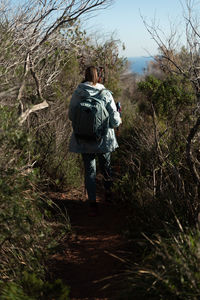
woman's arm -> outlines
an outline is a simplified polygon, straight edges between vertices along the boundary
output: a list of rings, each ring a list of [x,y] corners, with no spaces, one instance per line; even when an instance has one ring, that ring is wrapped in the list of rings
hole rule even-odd
[[[118,111],[117,112],[117,108],[114,100],[111,93],[108,90],[107,92],[107,101],[108,99],[106,106],[106,108],[109,114],[110,118],[110,127],[113,128],[117,127],[122,123],[120,115]]]

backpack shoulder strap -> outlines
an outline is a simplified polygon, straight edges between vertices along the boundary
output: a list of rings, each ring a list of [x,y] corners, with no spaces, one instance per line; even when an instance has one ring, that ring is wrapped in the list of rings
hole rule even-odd
[[[105,88],[101,90],[100,90],[98,94],[97,93],[98,98],[100,95],[100,98],[104,96],[108,95],[108,93],[112,94],[113,93],[109,90]]]

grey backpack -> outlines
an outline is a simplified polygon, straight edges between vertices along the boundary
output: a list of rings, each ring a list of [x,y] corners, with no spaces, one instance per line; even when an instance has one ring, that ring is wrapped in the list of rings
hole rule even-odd
[[[105,106],[105,103],[103,99],[104,90],[100,91],[97,95],[93,96],[88,95],[88,97],[84,97],[75,109],[74,117],[72,123],[73,128],[76,138],[80,140],[91,141],[100,141],[104,135],[106,135],[107,131],[109,127],[109,114]]]

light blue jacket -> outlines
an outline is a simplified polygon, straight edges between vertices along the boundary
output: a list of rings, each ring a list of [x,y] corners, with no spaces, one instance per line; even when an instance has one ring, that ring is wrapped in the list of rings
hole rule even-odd
[[[115,133],[113,128],[117,127],[121,124],[121,120],[119,112],[117,112],[116,106],[114,100],[110,91],[106,90],[103,93],[103,101],[105,102],[105,106],[109,114],[110,118],[110,127],[107,133],[100,142],[92,141],[78,141],[73,132],[70,140],[69,151],[77,153],[105,153],[114,151],[118,146],[117,139],[116,141]],[[70,103],[69,108],[69,112],[68,114],[71,121],[73,120],[74,112],[76,107],[81,101],[82,97],[90,95],[94,96],[98,94],[100,90],[105,89],[104,85],[98,83],[94,86],[87,83],[81,83],[77,88],[73,94]]]

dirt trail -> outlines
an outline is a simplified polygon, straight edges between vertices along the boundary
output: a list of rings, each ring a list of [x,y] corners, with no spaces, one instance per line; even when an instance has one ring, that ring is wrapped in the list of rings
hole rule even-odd
[[[52,263],[56,277],[62,279],[62,281],[71,287],[70,300],[97,300],[116,299],[120,291],[119,279],[118,275],[124,271],[125,264],[114,256],[118,256],[123,257],[123,252],[126,247],[126,242],[122,236],[121,231],[124,227],[124,223],[126,219],[126,213],[124,209],[120,208],[116,205],[108,205],[99,199],[100,214],[96,217],[88,217],[88,204],[82,191],[77,194],[73,195],[66,194],[58,195],[56,197],[67,210],[70,218],[73,233],[66,245],[62,245],[63,251],[59,254],[55,255]],[[111,277],[108,279],[104,278]]]

